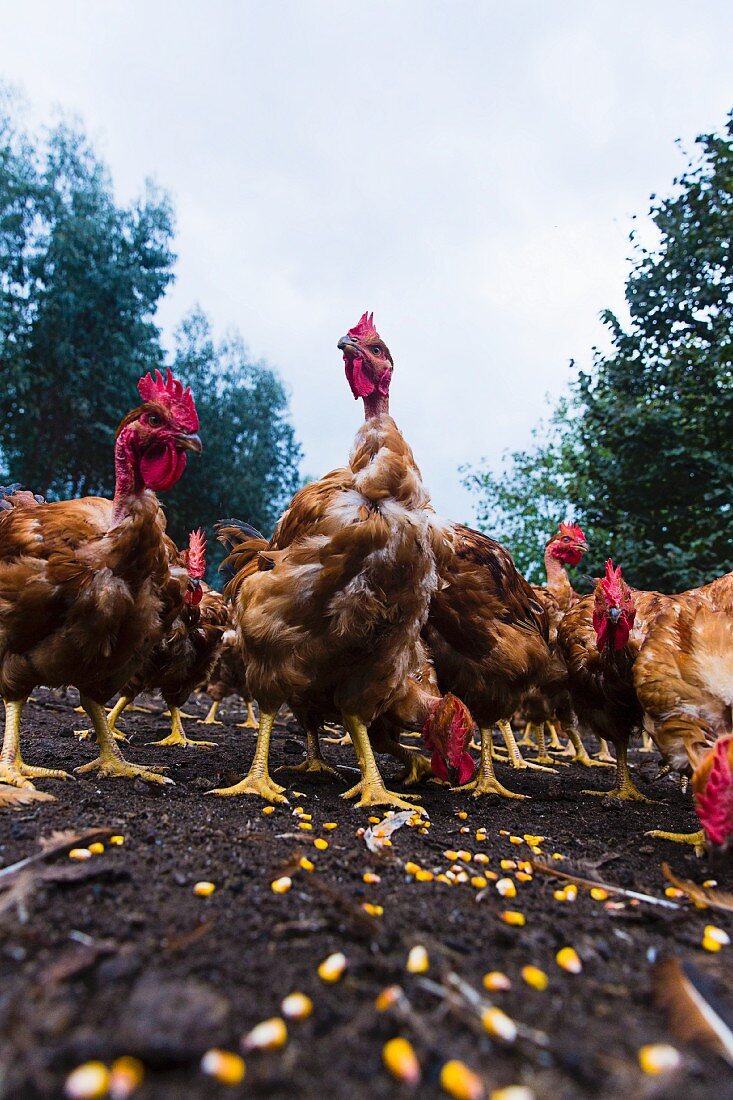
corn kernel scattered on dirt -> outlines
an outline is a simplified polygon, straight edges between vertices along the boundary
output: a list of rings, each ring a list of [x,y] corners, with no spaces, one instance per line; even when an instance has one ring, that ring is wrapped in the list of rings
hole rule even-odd
[[[511,989],[511,982],[507,975],[499,971],[490,971],[483,976],[483,984],[486,989],[490,991],[499,991]]]
[[[116,846],[120,846],[124,844],[125,840],[124,836],[120,834],[116,834],[109,837],[109,843]]]
[[[556,961],[558,966],[569,973],[577,974],[582,971],[582,962],[576,951],[571,946],[567,946],[560,949],[556,955]]]
[[[419,864],[413,861],[407,861],[404,865],[405,872],[409,874],[414,876],[421,869]]]
[[[503,878],[498,880],[495,884],[496,889],[502,897],[515,897],[517,892],[515,884],[511,878]]]
[[[338,822],[327,822],[323,824],[323,828],[330,831],[338,828]]]
[[[411,947],[406,964],[406,968],[410,973],[419,974],[426,973],[429,969],[430,962],[428,952],[424,946],[419,944]]]
[[[433,881],[434,877],[434,873],[426,869],[419,868],[415,874],[415,879],[419,882],[428,882]]]
[[[470,862],[472,859],[472,853],[466,850],[459,850],[457,853],[457,859],[463,862]]]
[[[329,842],[322,838],[316,838],[313,842],[315,847],[319,850],[324,851],[329,847]]]
[[[521,882],[525,882],[532,881],[533,876],[529,873],[522,871],[517,871],[515,875],[516,879]]]
[[[641,1047],[638,1052],[638,1059],[640,1067],[645,1074],[655,1076],[678,1068],[682,1062],[682,1056],[676,1048],[669,1044],[659,1043],[661,1044],[649,1044]]]
[[[457,1100],[482,1100],[485,1094],[483,1084],[480,1078],[462,1062],[458,1060],[450,1060],[443,1065],[440,1074],[440,1084],[445,1093]]]
[[[382,990],[375,999],[375,1007],[377,1011],[382,1012],[386,1011],[401,999],[403,995],[402,988],[398,985],[392,985]]]
[[[713,950],[719,950],[721,947],[730,945],[730,936],[722,929],[713,925],[707,925],[704,930],[703,939],[703,946],[707,946],[706,941],[717,946]],[[708,945],[707,950],[711,949]]]
[[[370,885],[373,884],[377,884],[381,882],[381,877],[373,872],[365,872],[362,877],[363,882]]]
[[[490,1094],[489,1100],[535,1100],[535,1093],[529,1087],[520,1085],[511,1085],[499,1089],[493,1090]]]
[[[382,906],[378,904],[368,903],[362,903],[362,909],[371,916],[383,916],[384,910]]]
[[[127,1100],[140,1086],[144,1080],[145,1072],[144,1066],[140,1060],[131,1056],[122,1056],[114,1061],[111,1066],[109,1088],[109,1094],[112,1100]]]
[[[500,918],[507,924],[515,926],[522,926],[527,922],[524,914],[518,911],[508,910],[500,913]]]
[[[281,1012],[286,1019],[297,1020],[305,1020],[310,1016],[313,1010],[313,1002],[308,996],[300,992],[295,991],[284,998],[281,1004]]]
[[[683,891],[675,887],[669,886],[664,891],[666,896],[672,898],[679,898],[685,896]]]
[[[602,901],[607,900],[609,896],[608,892],[604,889],[599,887],[593,887],[590,891],[590,895],[593,900]]]
[[[522,968],[521,975],[526,984],[537,990],[542,991],[547,988],[549,981],[547,974],[539,968],[532,965],[527,965]]]
[[[477,889],[481,889],[485,888],[488,884],[488,880],[483,876],[479,875],[476,875],[471,877],[470,881],[472,886]]]
[[[271,889],[273,893],[280,894],[288,893],[292,886],[292,879],[288,876],[283,876],[271,882]]]
[[[83,861],[92,858],[92,853],[90,849],[86,848],[72,848],[68,854],[68,858],[77,861]]]
[[[523,838],[518,836],[510,835],[509,838],[509,842],[514,845],[522,845],[524,842]]]
[[[458,852],[453,850],[445,850],[443,853],[444,857],[451,862],[455,862],[458,858]]]
[[[474,862],[483,863],[487,863],[490,861],[490,857],[485,853],[479,852],[474,855]]]
[[[246,1035],[241,1040],[242,1049],[246,1051],[252,1050],[271,1051],[281,1049],[286,1043],[288,1038],[287,1027],[283,1019],[279,1017],[273,1017],[258,1024]]]
[[[216,1048],[212,1048],[203,1055],[200,1065],[201,1071],[208,1076],[212,1077],[221,1084],[233,1086],[241,1083],[245,1076],[246,1068],[244,1060],[236,1053]]]
[[[307,821],[301,820],[298,825],[299,829],[305,831],[309,831],[313,829],[312,823]]]
[[[455,815],[458,819],[463,820],[467,820],[468,816],[467,811],[456,811]]]
[[[493,1036],[501,1039],[506,1042],[510,1043],[514,1042],[517,1036],[517,1027],[514,1021],[505,1013],[500,1008],[494,1007],[490,1007],[483,1012],[481,1018],[482,1025],[487,1032]]]
[[[79,1066],[70,1073],[65,1082],[64,1089],[64,1095],[72,1100],[96,1100],[107,1095],[109,1086],[110,1073],[106,1065],[98,1061],[90,1061]]]
[[[263,815],[269,815],[275,812],[275,807],[270,805],[263,807],[262,812]]]
[[[104,852],[105,848],[103,843],[99,842],[95,842],[88,845],[88,850],[93,854],[100,854]]]
[[[395,1037],[385,1044],[382,1051],[382,1056],[384,1064],[393,1077],[410,1085],[416,1085],[421,1080],[421,1068],[413,1047],[408,1040],[402,1037]]]
[[[206,881],[200,881],[195,884],[193,888],[194,894],[200,897],[207,897],[214,893],[216,889],[216,887],[214,883]]]
[[[342,976],[347,965],[347,961],[345,956],[342,952],[337,952],[332,954],[322,961],[317,970],[318,975],[323,981],[331,983],[339,981]]]
[[[299,867],[304,870],[308,872],[312,872],[315,868],[315,864],[311,860],[306,857],[301,857],[299,861]]]

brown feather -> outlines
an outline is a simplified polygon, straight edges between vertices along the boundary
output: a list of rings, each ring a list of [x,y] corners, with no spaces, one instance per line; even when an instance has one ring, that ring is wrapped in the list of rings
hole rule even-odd
[[[711,1003],[708,983],[700,972],[689,963],[674,957],[661,962],[653,968],[653,985],[656,1002],[666,1011],[673,1034],[682,1042],[698,1043],[717,1053],[733,1066],[733,1021],[728,1011],[724,1016],[720,1005]]]

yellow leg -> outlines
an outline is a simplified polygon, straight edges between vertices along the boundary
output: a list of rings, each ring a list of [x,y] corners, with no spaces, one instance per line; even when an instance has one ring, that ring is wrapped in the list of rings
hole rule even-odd
[[[642,747],[639,751],[646,753],[652,753],[656,750],[654,744],[651,738],[645,729],[642,729]]]
[[[587,767],[611,767],[615,765],[605,761],[591,759],[587,751],[577,730],[570,726],[565,731],[574,750],[574,754],[569,762],[580,764]]]
[[[424,780],[433,778],[434,776],[430,759],[415,749],[409,749],[402,745],[399,740],[389,740],[387,747],[387,752],[404,765],[404,770],[395,777],[397,781],[408,787],[413,786]]]
[[[108,725],[110,732],[115,739],[121,741],[127,741],[126,735],[117,726],[117,720],[125,709],[130,709],[134,697],[129,697],[123,695],[114,706],[109,710],[107,717]],[[90,740],[92,736],[93,730],[83,729],[73,731],[75,736],[81,741]],[[85,713],[83,707],[77,708],[83,713]],[[141,708],[134,708],[138,710]]]
[[[563,752],[564,750],[562,745],[558,737],[556,728],[554,723],[548,720],[545,724],[550,731],[550,741],[548,749],[557,752]]]
[[[616,761],[610,751],[608,742],[602,738],[599,738],[600,747],[599,752],[595,755],[595,759],[601,762],[608,763],[615,765]]]
[[[536,734],[538,747],[538,754],[534,761],[537,763],[556,766],[569,766],[565,763],[549,756],[546,742],[545,729],[546,723],[541,722],[537,724],[529,723],[527,725],[528,730],[536,730]]]
[[[177,746],[197,748],[203,749],[217,747],[217,743],[209,741],[201,741],[189,739],[186,735],[181,720],[181,712],[178,707],[170,706],[171,722],[171,733],[166,737],[160,740],[147,744],[152,744],[158,746]]]
[[[324,729],[328,730],[335,735],[332,737],[323,737],[324,743],[334,744],[341,746],[351,746],[353,742],[350,735],[347,731],[342,735],[338,735],[336,730],[328,726],[324,726]]]
[[[216,717],[221,701],[215,700],[211,702],[211,706],[205,718],[198,720],[202,724],[208,724],[223,725],[223,723],[217,720]]]
[[[207,793],[223,796],[248,795],[256,795],[269,801],[286,803],[289,801],[283,796],[284,787],[277,784],[271,779],[268,769],[269,749],[271,735],[276,713],[261,713],[254,759],[246,777],[238,783],[229,787],[215,789]]]
[[[682,843],[694,845],[696,849],[696,854],[700,855],[704,854],[707,847],[706,839],[703,830],[691,833],[681,833],[669,832],[661,830],[652,830],[645,833],[646,836],[662,839],[677,843]]]
[[[361,781],[340,797],[347,799],[361,795],[357,806],[362,807],[385,805],[404,810],[412,810],[417,813],[427,814],[422,806],[414,806],[410,802],[387,789],[377,767],[368,733],[367,727],[357,716],[344,714],[343,721],[351,737],[362,775]]]
[[[246,705],[247,707],[247,714],[244,722],[238,724],[238,728],[258,729],[258,724],[255,715],[253,705],[251,701],[248,701]]]
[[[649,799],[639,791],[634,783],[629,770],[627,760],[627,746],[624,742],[617,745],[616,782],[614,788],[608,791],[583,791],[584,794],[626,800],[636,801],[653,804],[653,800]]]
[[[505,743],[508,755],[508,761],[512,768],[519,770],[531,769],[553,774],[557,774],[554,768],[547,767],[536,763],[524,760],[514,737],[513,731],[508,720],[502,719],[497,722],[497,726],[501,733]]]
[[[25,700],[5,701],[5,726],[2,749],[0,753],[0,784],[6,784],[16,792],[11,791],[3,792],[2,804],[23,803],[33,800],[51,800],[53,796],[35,790],[32,778],[70,778],[65,771],[28,766],[23,762],[20,750],[20,723]]]
[[[92,722],[100,751],[99,757],[76,769],[76,773],[83,774],[96,771],[103,777],[116,777],[137,778],[160,784],[172,784],[173,780],[160,774],[161,767],[156,765],[147,768],[133,764],[124,759],[118,746],[108,727],[107,716],[104,707],[88,698],[82,696],[81,702]]]
[[[481,756],[478,773],[475,778],[459,789],[473,791],[473,797],[479,797],[483,795],[495,794],[505,798],[522,799],[528,797],[521,794],[512,792],[503,786],[497,779],[494,772],[492,757],[492,743],[491,730],[483,726],[480,731],[481,735]]]
[[[283,765],[277,769],[277,772],[288,771],[312,774],[324,774],[341,780],[341,776],[337,770],[326,763],[321,753],[318,732],[309,729],[306,733],[306,760],[296,765]]]

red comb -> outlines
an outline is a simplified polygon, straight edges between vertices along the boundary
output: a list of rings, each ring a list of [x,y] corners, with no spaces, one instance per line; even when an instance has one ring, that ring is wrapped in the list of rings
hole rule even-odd
[[[373,334],[378,337],[373,320],[373,313],[364,312],[357,324],[348,331],[347,335],[355,338],[361,341],[366,335]]]
[[[605,577],[601,582],[602,589],[612,603],[616,604],[620,602],[624,599],[624,592],[622,586],[622,571],[620,566],[614,570],[612,559],[608,559],[606,563],[606,573]]]
[[[696,809],[700,822],[707,837],[715,844],[723,844],[733,831],[733,779],[728,752],[732,737],[724,737],[717,742],[713,751],[713,761],[704,790],[696,795]]]
[[[193,579],[199,580],[204,577],[206,568],[205,553],[206,547],[206,540],[202,529],[200,528],[195,531],[192,531],[189,536],[189,544],[187,562],[187,571],[189,576]]]
[[[575,540],[585,542],[586,540],[583,532],[580,526],[561,522],[559,526],[559,531],[561,535],[567,535]]]
[[[190,432],[196,432],[200,426],[194,401],[189,386],[184,390],[183,384],[174,377],[171,370],[167,368],[165,382],[159,370],[155,370],[155,379],[149,374],[141,378],[138,384],[139,392],[144,401],[154,401],[165,406],[181,427]]]

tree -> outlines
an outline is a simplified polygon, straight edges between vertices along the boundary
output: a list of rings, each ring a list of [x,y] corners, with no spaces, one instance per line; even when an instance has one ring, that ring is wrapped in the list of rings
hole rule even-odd
[[[636,254],[625,290],[631,319],[628,332],[609,310],[602,315],[613,339],[609,357],[595,349],[591,371],[581,371],[571,386],[570,400],[553,415],[554,438],[531,451],[508,458],[502,478],[482,469],[468,479],[480,495],[483,523],[505,519],[501,508],[517,508],[523,515],[520,530],[534,533],[543,478],[553,485],[584,528],[591,544],[585,567],[598,574],[607,555],[623,563],[634,585],[674,592],[703,582],[732,568],[730,531],[733,464],[733,112],[723,133],[698,137],[699,154],[674,183],[674,194],[661,200],[653,196],[650,215],[658,237],[655,247],[643,247],[635,231],[630,235]]]
[[[3,383],[0,399],[0,444],[9,476],[50,497],[112,492],[114,476],[111,454],[115,427],[129,407],[139,376],[163,364],[163,354],[153,317],[158,302],[172,278],[173,211],[168,198],[148,183],[141,199],[129,207],[116,206],[108,173],[80,131],[63,123],[51,132],[43,147],[18,136],[8,118],[0,119],[0,245],[3,267],[0,313],[0,367]]]
[[[243,519],[268,534],[299,485],[298,467],[302,453],[289,418],[288,398],[281,379],[267,364],[252,362],[241,338],[237,334],[215,346],[207,317],[197,308],[178,327],[173,368],[175,374],[192,387],[199,415],[204,452],[200,459],[191,461],[184,476],[166,500],[171,535],[179,545],[184,545],[188,531],[203,524],[211,537],[215,520],[232,517]],[[209,563],[218,563],[222,555],[215,542],[209,540]]]

